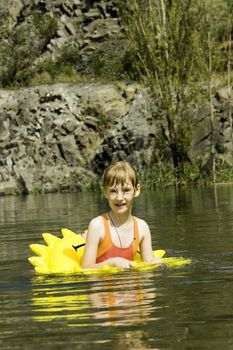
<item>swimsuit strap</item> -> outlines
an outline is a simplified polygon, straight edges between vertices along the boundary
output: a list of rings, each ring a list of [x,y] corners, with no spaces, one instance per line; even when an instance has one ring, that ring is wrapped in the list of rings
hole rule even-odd
[[[135,216],[133,216],[134,226],[134,240],[133,245],[134,255],[137,252],[139,244],[139,235],[138,224],[137,220]]]
[[[111,235],[110,226],[108,218],[108,214],[107,213],[103,213],[105,214],[102,214],[104,225],[105,234],[104,238],[102,242],[106,241],[107,244],[111,243],[111,245],[114,245],[112,239]],[[137,220],[135,216],[132,216],[133,221],[134,225],[134,231],[133,246],[136,246],[136,253],[139,243],[139,233]],[[123,249],[125,249],[124,247]]]
[[[105,214],[102,214],[104,225],[104,239],[102,240],[107,240],[107,241],[112,243],[110,244],[114,243],[112,241],[110,227],[108,218],[108,214],[107,213],[103,213]]]
[[[100,244],[98,248],[97,255],[97,257],[101,255],[110,248],[113,246],[110,232],[110,228],[108,222],[107,213],[105,213],[101,215],[103,219],[104,227],[104,237]]]

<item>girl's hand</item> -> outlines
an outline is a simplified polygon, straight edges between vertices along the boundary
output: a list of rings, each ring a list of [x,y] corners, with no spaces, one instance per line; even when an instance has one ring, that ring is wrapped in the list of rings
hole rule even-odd
[[[111,258],[106,261],[106,264],[108,264],[116,266],[122,269],[128,269],[133,267],[134,265],[135,264],[131,261],[127,259],[119,257],[115,257],[117,258]]]
[[[152,261],[153,263],[163,265],[165,264],[164,260],[162,258],[154,257],[154,259]]]

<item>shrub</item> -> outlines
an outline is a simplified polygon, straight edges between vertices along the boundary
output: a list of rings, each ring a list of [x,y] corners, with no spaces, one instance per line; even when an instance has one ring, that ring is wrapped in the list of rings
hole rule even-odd
[[[40,51],[43,52],[46,48],[51,39],[54,38],[57,34],[58,26],[58,22],[56,17],[52,17],[48,14],[44,14],[36,10],[33,14],[33,24],[37,32],[40,39]]]
[[[37,54],[36,45],[35,47],[33,35],[31,33],[30,26],[22,26],[13,31],[8,33],[8,39],[2,42],[0,57],[0,64],[1,68],[0,83],[2,87],[22,85],[27,85],[30,79],[30,68]]]

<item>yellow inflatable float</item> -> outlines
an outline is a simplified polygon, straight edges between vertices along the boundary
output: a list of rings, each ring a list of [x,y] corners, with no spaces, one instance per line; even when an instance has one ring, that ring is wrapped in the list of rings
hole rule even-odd
[[[122,269],[112,266],[106,266],[99,268],[95,268],[85,269],[81,267],[81,261],[83,254],[85,243],[85,234],[77,234],[68,229],[63,229],[61,230],[63,238],[61,238],[49,233],[43,233],[42,236],[47,245],[39,244],[30,244],[30,248],[37,256],[28,257],[28,259],[35,269],[35,272],[39,274],[61,274],[65,275],[78,274],[84,274],[88,275],[99,274],[110,274],[122,272]],[[172,268],[190,264],[192,260],[176,257],[163,257],[167,253],[163,250],[155,250],[153,256],[163,258],[166,267]],[[160,265],[152,263],[146,263],[141,261],[140,252],[137,252],[135,257],[133,270],[148,271],[159,267]]]

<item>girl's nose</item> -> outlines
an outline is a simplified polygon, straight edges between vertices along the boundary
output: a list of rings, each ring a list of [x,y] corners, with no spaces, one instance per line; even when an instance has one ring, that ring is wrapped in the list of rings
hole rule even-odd
[[[122,200],[124,197],[124,195],[122,191],[118,191],[116,195],[116,199],[118,200]]]

